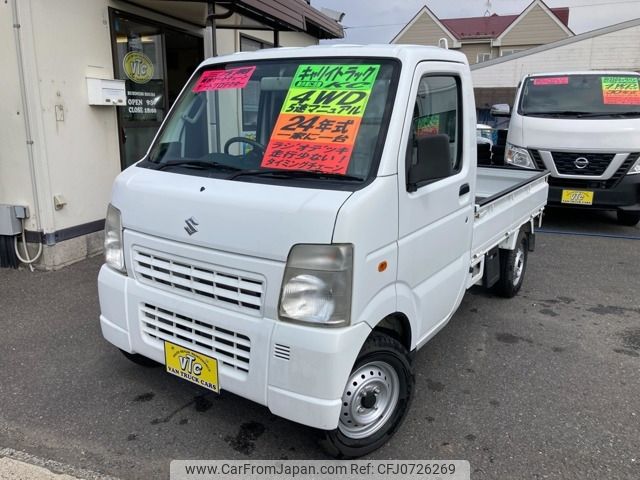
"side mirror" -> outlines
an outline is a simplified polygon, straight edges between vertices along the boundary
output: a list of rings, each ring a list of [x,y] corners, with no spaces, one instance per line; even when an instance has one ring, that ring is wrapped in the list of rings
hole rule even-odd
[[[511,115],[511,110],[509,105],[507,104],[496,104],[491,107],[490,114],[495,117],[510,117]]]
[[[416,139],[417,155],[417,160],[415,164],[410,164],[408,171],[408,190],[411,192],[416,191],[419,186],[429,182],[450,176],[453,172],[450,149],[449,136],[444,134],[439,134],[435,135],[429,135]]]

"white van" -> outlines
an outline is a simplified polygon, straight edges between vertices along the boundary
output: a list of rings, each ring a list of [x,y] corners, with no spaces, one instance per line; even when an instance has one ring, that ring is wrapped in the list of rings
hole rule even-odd
[[[325,431],[323,444],[331,455],[356,458],[379,447],[398,429],[413,396],[415,365],[412,353],[427,343],[451,318],[469,287],[482,284],[509,298],[522,286],[535,226],[546,204],[548,172],[507,168],[476,168],[476,111],[469,67],[465,55],[433,47],[383,45],[350,47],[328,46],[248,52],[210,59],[201,64],[181,93],[145,157],[117,177],[106,219],[105,264],[99,273],[100,323],[104,337],[137,364],[164,364],[167,372],[216,392],[224,389],[267,406],[275,414]]]
[[[636,225],[640,219],[640,75],[635,72],[607,71],[588,71],[535,74],[526,76],[519,85],[510,121],[504,162],[518,167],[535,169],[544,168],[551,171],[549,205],[595,209],[616,210],[619,223],[626,225]],[[509,113],[497,108],[492,111],[493,115],[504,116]]]

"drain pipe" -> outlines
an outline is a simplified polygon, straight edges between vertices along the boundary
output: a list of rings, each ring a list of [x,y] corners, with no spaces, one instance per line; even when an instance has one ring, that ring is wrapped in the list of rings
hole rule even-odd
[[[41,209],[36,178],[36,173],[34,155],[34,144],[29,114],[22,45],[20,34],[20,24],[18,12],[17,0],[11,0],[11,5],[13,17],[13,25],[17,58],[19,80],[26,139],[27,149],[32,188],[33,197],[36,214],[35,218],[36,230],[40,236],[42,231],[41,218]],[[40,238],[39,243],[39,248],[36,257],[32,259],[27,255],[27,263],[33,271],[32,264],[39,258],[42,252],[42,242]],[[23,239],[23,245],[26,250],[26,235],[23,227],[22,233]]]

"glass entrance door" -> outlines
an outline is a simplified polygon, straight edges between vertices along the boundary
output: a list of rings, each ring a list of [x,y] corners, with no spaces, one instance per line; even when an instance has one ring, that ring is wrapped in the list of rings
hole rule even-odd
[[[126,106],[118,108],[118,122],[121,164],[123,169],[138,161],[146,152],[166,113],[193,71],[204,58],[203,38],[111,9],[110,16],[115,78],[125,80],[125,85],[127,98]]]

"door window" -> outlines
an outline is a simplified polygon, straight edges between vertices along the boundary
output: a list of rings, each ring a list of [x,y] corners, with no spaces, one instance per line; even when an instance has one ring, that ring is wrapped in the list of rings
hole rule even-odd
[[[408,163],[413,166],[417,161],[417,155],[416,140],[431,135],[445,134],[448,138],[450,149],[450,156],[452,164],[452,174],[459,173],[462,163],[461,136],[461,121],[462,115],[460,103],[461,90],[458,77],[452,76],[424,76],[420,82],[414,107],[413,114]]]

